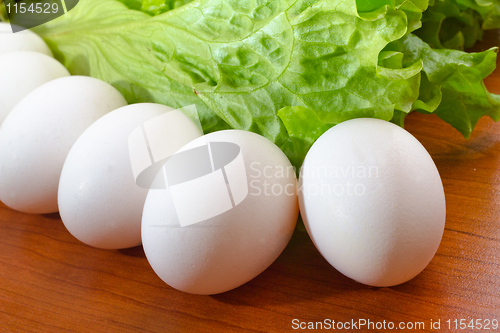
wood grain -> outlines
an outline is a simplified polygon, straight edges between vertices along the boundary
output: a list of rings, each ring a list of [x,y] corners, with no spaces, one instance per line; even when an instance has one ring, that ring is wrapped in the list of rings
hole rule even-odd
[[[402,285],[390,288],[372,288],[354,282],[337,272],[322,258],[304,232],[297,231],[286,250],[272,266],[254,280],[235,290],[215,296],[197,296],[176,291],[162,282],[149,266],[141,247],[120,251],[105,251],[82,245],[67,232],[57,214],[43,216],[22,214],[0,205],[0,332],[292,332],[292,319],[296,318],[305,321],[321,321],[327,318],[339,321],[348,321],[361,319],[392,322],[422,321],[426,324],[425,331],[430,331],[430,321],[441,319],[441,330],[445,332],[444,321],[448,319],[500,319],[500,125],[487,118],[481,120],[470,140],[466,140],[456,131],[436,117],[412,114],[408,118],[406,128],[418,138],[428,150],[436,163],[442,177],[447,199],[447,221],[443,239],[437,254],[427,268],[414,279]],[[486,34],[477,50],[500,44],[500,32],[493,31]],[[485,82],[490,91],[500,93],[500,71],[496,70]]]

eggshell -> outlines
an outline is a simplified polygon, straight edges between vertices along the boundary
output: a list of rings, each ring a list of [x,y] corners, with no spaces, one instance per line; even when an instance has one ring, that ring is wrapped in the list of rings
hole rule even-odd
[[[13,209],[29,213],[49,213],[58,211],[57,194],[59,179],[64,162],[71,147],[88,126],[107,113],[128,103],[113,86],[92,77],[72,76],[54,80],[36,89],[23,99],[7,117],[0,129],[0,200]]]
[[[145,205],[142,226],[143,246],[149,263],[161,279],[174,288],[185,292],[197,294],[217,294],[233,289],[251,280],[271,265],[284,249],[292,236],[298,215],[297,182],[295,173],[288,159],[278,147],[264,137],[247,131],[229,130],[215,132],[193,141],[181,149],[173,158],[182,152],[191,152],[207,143],[231,143],[239,146],[242,158],[241,164],[235,160],[224,167],[228,189],[224,180],[217,177],[215,171],[190,181],[180,182],[181,189],[171,185],[171,179],[167,189],[150,189]],[[181,218],[204,215],[209,218],[182,226]],[[184,171],[188,173],[202,164],[203,160],[193,159]],[[224,212],[228,191],[235,202]],[[218,171],[222,170],[214,163],[214,168]],[[214,211],[221,213],[212,217]],[[214,152],[212,148],[212,157],[215,162]]]
[[[422,145],[407,131],[389,122],[375,119],[355,119],[339,124],[322,135],[315,143],[306,156],[301,173],[299,197],[301,213],[307,230],[316,247],[330,264],[346,276],[364,284],[381,287],[397,285],[406,282],[420,273],[430,262],[437,250],[443,234],[445,222],[445,198],[442,183],[437,169],[431,157]]]
[[[70,75],[66,68],[56,60],[44,54],[33,52],[12,52],[0,56],[0,125],[12,109],[26,96],[32,91],[42,85],[52,80]]]
[[[63,223],[72,235],[88,245],[105,249],[117,249],[138,246],[141,242],[141,223],[142,213],[148,189],[139,187],[134,178],[129,151],[129,137],[133,131],[144,123],[168,112],[181,112],[163,105],[145,103],[127,106],[116,110],[99,119],[83,133],[71,149],[65,162],[61,176],[58,196],[60,213]],[[201,132],[187,116],[178,117],[175,126],[181,131],[190,132],[194,138],[201,136]],[[168,131],[169,141],[164,144],[177,147],[172,153],[187,143],[186,136],[179,137],[175,135],[175,131]],[[151,141],[150,144],[163,144]]]
[[[31,51],[41,53],[52,57],[52,53],[46,44],[41,37],[29,30],[25,30],[15,33],[14,33],[9,23],[0,22],[0,55],[13,52],[20,51]]]

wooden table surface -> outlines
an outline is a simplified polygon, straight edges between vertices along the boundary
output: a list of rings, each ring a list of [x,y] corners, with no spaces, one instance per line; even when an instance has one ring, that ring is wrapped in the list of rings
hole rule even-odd
[[[410,114],[405,127],[419,139],[432,155],[442,177],[447,201],[447,215],[445,232],[437,254],[426,269],[414,279],[402,285],[389,288],[374,288],[359,284],[341,275],[322,258],[305,232],[297,231],[285,251],[272,266],[255,279],[235,290],[214,296],[201,296],[186,294],[170,288],[157,277],[149,265],[141,247],[118,251],[108,251],[91,248],[79,242],[68,233],[58,215],[26,215],[0,205],[0,332],[247,332],[293,332],[292,319],[309,322],[329,319],[337,321],[368,320],[374,322],[424,322],[426,331],[431,331],[430,323],[441,320],[441,331],[471,331],[470,327],[464,330],[448,329],[446,320],[484,320],[500,319],[500,125],[485,117],[480,121],[470,140],[466,140],[456,131],[433,115]],[[491,31],[485,35],[483,43],[477,46],[478,50],[500,44],[500,31]],[[485,81],[490,91],[500,94],[500,69]]]

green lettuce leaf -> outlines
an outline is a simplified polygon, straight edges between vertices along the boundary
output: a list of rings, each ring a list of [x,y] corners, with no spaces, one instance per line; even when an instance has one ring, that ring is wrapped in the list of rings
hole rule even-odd
[[[171,10],[182,6],[194,0],[117,0],[126,5],[129,9],[138,10],[153,16],[158,15]]]
[[[389,75],[388,71],[378,71],[378,55],[388,42],[402,37],[406,32],[406,21],[404,13],[387,7],[380,7],[377,14],[370,18],[364,12],[362,19],[353,9],[352,4],[343,9],[334,1],[320,1],[294,16],[293,20],[284,15],[278,16],[270,27],[245,40],[225,44],[229,52],[224,51],[219,63],[223,75],[215,90],[200,92],[200,98],[232,127],[253,131],[264,135],[272,140],[284,150],[295,165],[300,165],[306,150],[292,143],[289,136],[292,117],[286,121],[278,115],[278,111],[287,106],[300,106],[326,114],[330,126],[352,118],[371,117],[390,120],[396,107],[409,112],[412,104],[418,97],[419,76],[417,71],[403,78]],[[238,50],[236,56],[231,55],[231,50]],[[296,121],[301,121],[300,114]]]
[[[228,125],[200,100],[192,86],[183,82],[195,76],[203,81],[203,64],[198,67],[189,65],[204,57],[197,55],[196,46],[176,48],[175,44],[171,43],[172,38],[165,34],[164,25],[160,23],[148,23],[149,15],[135,10],[130,10],[118,1],[108,0],[83,0],[69,13],[36,29],[51,47],[56,58],[64,64],[72,74],[92,76],[112,84],[122,93],[129,103],[152,102],[168,105],[177,108],[195,104],[200,114],[200,118],[207,132],[228,128]]]
[[[419,99],[414,104],[413,109],[418,109],[428,112],[433,112],[446,122],[450,124],[462,133],[464,137],[469,138],[471,133],[479,119],[486,115],[498,122],[500,115],[500,96],[488,92],[483,83],[483,79],[493,72],[496,66],[498,48],[492,48],[486,51],[478,53],[467,53],[455,50],[441,49],[434,49],[417,37],[410,34],[403,41],[403,52],[408,63],[413,63],[418,59],[423,61],[423,76]]]
[[[388,45],[384,51],[380,53],[379,62],[386,66],[384,70],[391,68],[398,69],[407,66],[405,72],[411,75],[410,67],[415,71],[422,69],[422,75],[418,99],[413,103],[412,110],[416,110],[426,113],[434,113],[461,132],[464,137],[468,138],[480,118],[485,115],[490,116],[493,120],[498,121],[500,117],[500,96],[488,92],[483,83],[483,79],[495,69],[497,47],[480,53],[468,53],[451,50],[435,50],[416,36],[410,34],[401,39]],[[314,142],[326,131],[337,123],[336,119],[332,119],[331,114],[320,109],[315,110],[302,107],[285,107],[277,113],[285,125],[290,137],[291,144],[299,156],[305,155]],[[396,109],[391,121],[403,127],[407,112]]]
[[[403,126],[406,115],[413,110],[435,114],[468,137],[480,117],[487,115],[496,120],[500,117],[500,97],[486,91],[482,80],[495,69],[496,47],[481,53],[467,53],[446,49],[467,46],[480,38],[479,23],[485,17],[478,9],[459,3],[467,0],[435,0],[428,9],[427,0],[243,0],[201,0],[188,2],[145,0],[81,0],[80,4],[68,14],[37,29],[47,42],[56,56],[72,73],[97,77],[114,85],[130,103],[153,102],[179,107],[196,104],[205,133],[227,128],[248,130],[261,134],[277,144],[287,155],[295,166],[300,166],[309,148],[320,135],[334,125],[353,118],[370,117],[387,120]],[[410,32],[421,35],[430,45]]]
[[[182,6],[192,1],[193,0],[143,0],[141,10],[145,12],[149,13],[153,15],[158,15]]]
[[[424,12],[422,20],[422,28],[414,33],[433,48],[445,48],[462,50],[472,47],[476,42],[482,38],[483,32],[481,25],[482,19],[479,13],[472,8],[459,5],[455,0],[434,0],[431,4],[426,12]]]
[[[2,21],[7,22],[8,20],[7,12],[5,6],[3,2],[3,0],[0,0],[0,21]]]
[[[316,111],[305,107],[297,106],[289,106],[283,108],[278,111],[278,115],[285,125],[289,136],[289,143],[282,148],[285,153],[291,158],[291,162],[296,166],[300,166],[302,162],[301,157],[306,155],[313,143],[325,132],[337,123],[336,121],[329,119],[330,113],[326,112]]]
[[[380,52],[390,43],[402,38],[420,25],[421,12],[427,7],[427,0],[398,1],[374,0],[369,2],[350,0],[224,0],[193,1],[179,8],[154,17],[136,10],[131,10],[117,0],[81,0],[80,4],[66,15],[45,25],[37,30],[52,48],[56,57],[74,74],[90,75],[111,83],[121,91],[129,102],[156,102],[176,107],[197,104],[204,130],[208,132],[228,127],[249,130],[264,135],[283,149],[296,166],[300,165],[307,149],[295,145],[291,138],[293,114],[284,122],[278,111],[290,105],[318,111],[330,126],[352,118],[369,117],[391,120],[396,109],[407,114],[417,99],[420,85],[421,61],[404,66],[397,55],[385,54],[379,59]]]
[[[455,0],[458,4],[464,7],[470,8],[476,11],[481,15],[483,23],[482,22],[482,26],[483,30],[496,29],[500,28],[500,0]]]

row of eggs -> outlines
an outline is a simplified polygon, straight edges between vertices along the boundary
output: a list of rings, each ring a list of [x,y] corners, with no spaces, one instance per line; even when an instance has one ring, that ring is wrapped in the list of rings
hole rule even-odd
[[[161,130],[161,135],[149,137],[149,146],[167,146],[170,155],[191,151],[204,145],[223,142],[233,144],[241,150],[243,175],[227,167],[214,167],[212,158],[212,174],[220,170],[225,182],[222,191],[216,177],[198,177],[197,189],[178,199],[172,187],[146,189],[137,185],[130,159],[130,135],[141,126],[175,110],[166,106],[148,103],[129,105],[114,87],[95,78],[69,75],[66,69],[50,56],[50,51],[39,37],[28,31],[18,34],[8,34],[5,25],[0,24],[0,117],[5,118],[0,129],[0,200],[13,209],[29,213],[47,213],[59,211],[64,224],[71,234],[86,244],[105,249],[115,249],[143,245],[148,260],[157,274],[172,287],[191,293],[214,294],[233,289],[249,281],[270,266],[287,245],[293,233],[300,209],[308,233],[321,254],[342,273],[362,283],[378,286],[396,285],[411,279],[423,270],[435,254],[443,233],[445,216],[444,194],[440,178],[432,159],[420,143],[406,131],[388,122],[372,119],[358,119],[345,122],[326,132],[313,146],[305,159],[299,183],[288,159],[278,147],[265,138],[250,132],[235,130],[215,132],[204,136],[200,131],[188,136],[179,133],[194,133],[192,120],[181,113]],[[182,226],[178,206],[183,205],[191,215],[201,214],[207,209],[224,205],[224,189],[232,195],[230,207],[220,214],[214,214],[195,224]],[[234,199],[237,193],[245,193],[237,203]]]

